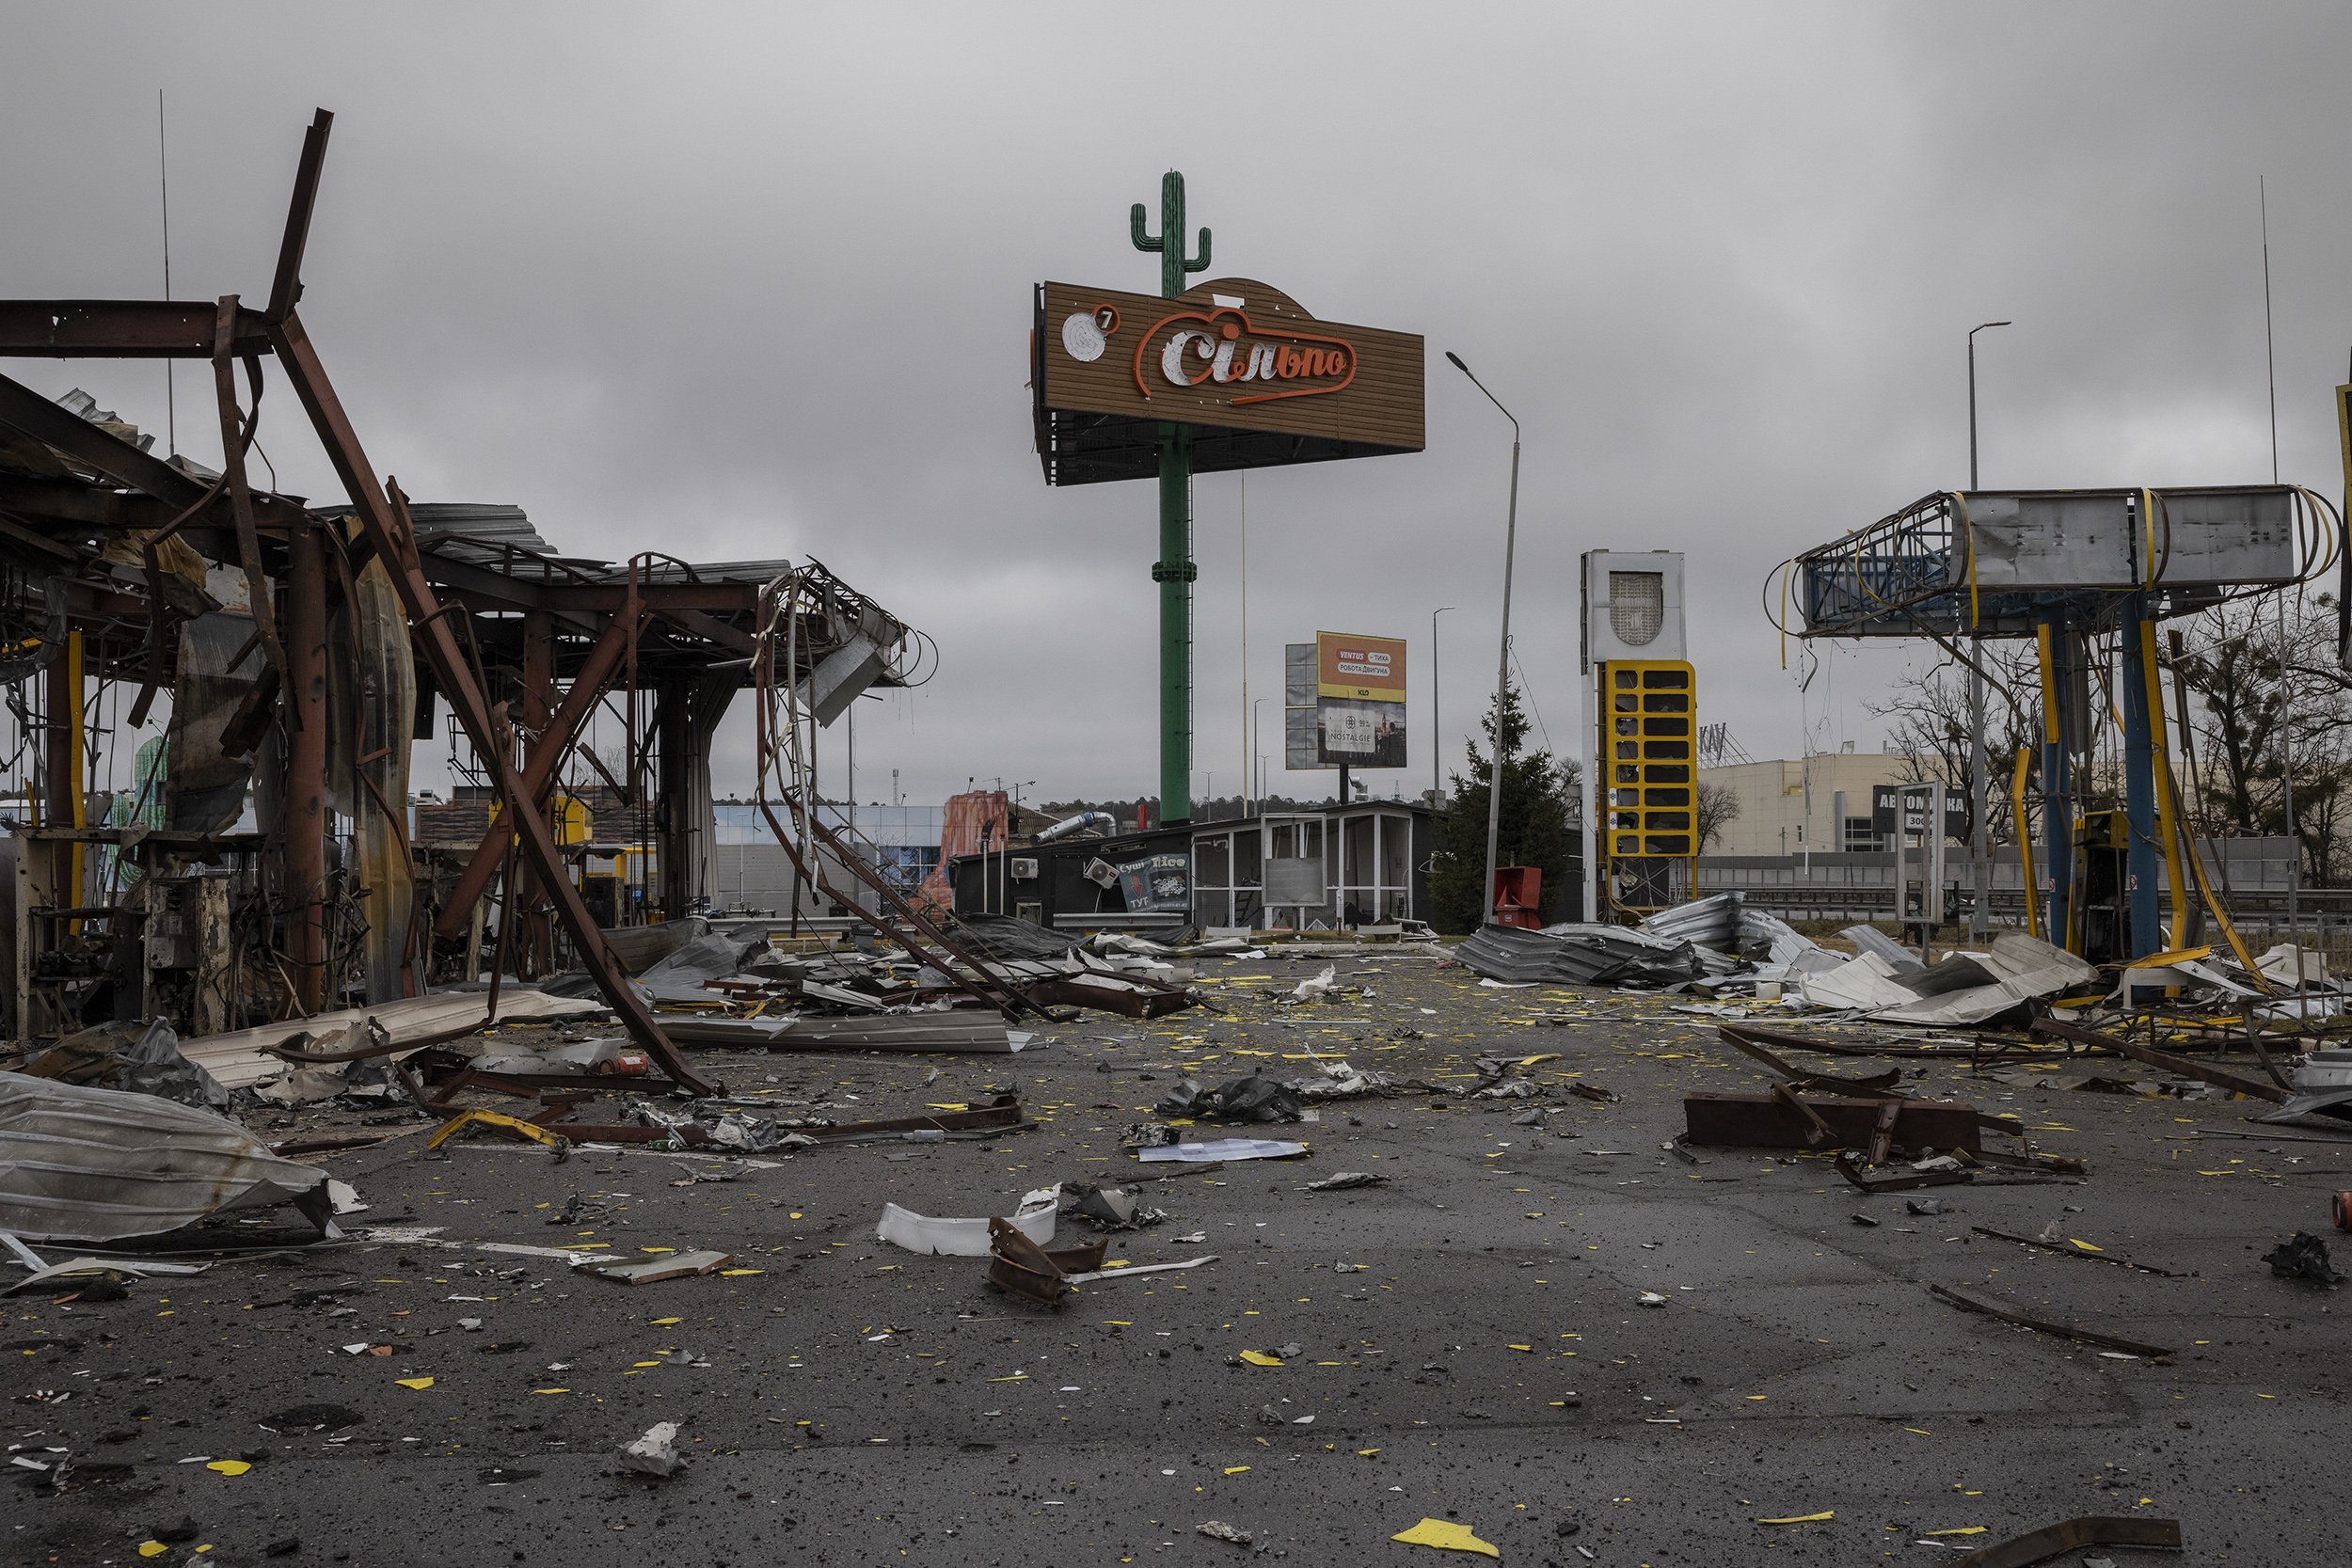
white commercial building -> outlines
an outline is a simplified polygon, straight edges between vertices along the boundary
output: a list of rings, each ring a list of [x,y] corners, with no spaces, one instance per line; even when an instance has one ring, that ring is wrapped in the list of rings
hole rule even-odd
[[[1702,850],[1707,855],[1755,856],[1868,850],[1883,847],[1871,826],[1875,789],[1915,777],[1911,755],[1845,750],[1795,759],[1758,761],[1699,768],[1700,784],[1728,787],[1737,802],[1738,814]]]

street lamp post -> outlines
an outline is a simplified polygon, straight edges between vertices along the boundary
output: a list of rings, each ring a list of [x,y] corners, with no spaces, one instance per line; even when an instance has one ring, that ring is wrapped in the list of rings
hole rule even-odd
[[[1440,755],[1442,743],[1441,708],[1441,689],[1438,678],[1438,617],[1457,607],[1439,607],[1432,611],[1431,697],[1433,727],[1431,807],[1436,810],[1442,797],[1440,775]]]
[[[1480,381],[1457,355],[1448,350],[1445,356],[1510,420],[1514,432],[1506,532],[1505,571],[1503,580],[1494,741],[1490,769],[1489,805],[1486,849],[1484,904],[1487,924],[1494,919],[1496,902],[1497,847],[1504,761],[1502,712],[1507,689],[1510,645],[1510,608],[1516,536],[1516,508],[1521,444],[1519,421]]]
[[[1990,788],[1986,729],[1987,692],[1982,669],[1982,639],[1972,635],[1969,694],[1971,736],[1970,785],[1972,823],[1970,941],[1980,943],[1988,934],[1992,875],[1989,810]],[[1975,491],[1979,485],[1978,426],[1974,338],[1978,332],[2012,324],[2007,321],[1987,322],[1970,329],[1967,340],[1969,418],[1970,490]],[[2022,823],[2014,826],[2022,834]]]
[[[1261,748],[1259,709],[1266,699],[1262,695],[1252,700],[1250,714],[1250,735],[1251,768],[1255,791],[1260,802],[1260,808],[1263,815],[1265,784],[1263,775],[1263,753]]]

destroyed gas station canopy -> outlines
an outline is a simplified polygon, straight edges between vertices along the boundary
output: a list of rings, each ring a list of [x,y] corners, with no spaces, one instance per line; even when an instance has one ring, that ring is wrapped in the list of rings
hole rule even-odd
[[[681,916],[694,904],[709,818],[709,738],[738,689],[785,690],[796,722],[826,723],[868,686],[902,683],[927,652],[921,637],[818,564],[772,561],[699,566],[653,551],[616,563],[559,555],[514,507],[416,506],[369,461],[299,316],[302,261],[333,117],[320,110],[305,139],[268,301],[0,301],[0,356],[209,360],[225,460],[217,475],[179,457],[158,458],[83,399],[58,403],[0,376],[0,660],[12,682],[40,678],[42,745],[18,891],[14,1033],[48,1038],[92,1022],[169,1011],[199,1033],[318,1013],[356,998],[378,1006],[425,989],[430,928],[462,929],[496,877],[501,912],[490,1002],[501,973],[548,973],[558,943],[675,1083],[702,1089],[611,952],[550,826],[549,800],[567,759],[593,766],[659,838],[662,911]],[[447,703],[499,809],[453,886],[421,899],[412,880],[406,805],[410,741],[431,732],[435,695]],[[89,679],[137,683],[128,723],[142,725],[158,693],[171,694],[168,743],[121,824],[88,821],[86,759]],[[348,492],[349,506],[318,507],[254,486],[246,467],[262,425],[272,360]],[[607,761],[580,743],[582,724],[611,693],[626,699],[627,753]],[[113,898],[90,867],[103,855],[135,863],[129,891]],[[351,822],[352,863],[331,863],[335,816]],[[251,788],[261,832],[230,833]],[[171,857],[231,869],[183,872]],[[161,972],[186,973],[167,995]]]

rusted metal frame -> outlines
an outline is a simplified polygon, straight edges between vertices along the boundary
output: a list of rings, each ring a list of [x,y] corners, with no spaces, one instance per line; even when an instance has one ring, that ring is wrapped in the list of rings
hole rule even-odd
[[[200,359],[211,357],[215,338],[215,306],[208,301],[12,300],[0,303],[0,356],[57,358],[156,357]],[[239,354],[267,352],[266,322],[260,312],[240,309],[235,323],[234,341]]]
[[[0,375],[0,421],[126,486],[178,508],[199,508],[218,494],[217,486],[209,486],[83,419],[10,378]]]
[[[1719,1035],[1725,1042],[1788,1079],[1798,1086],[1852,1098],[1910,1101],[1917,1098],[1898,1086],[1899,1073],[1896,1069],[1866,1080],[1847,1079],[1833,1074],[1806,1071],[1786,1061],[1758,1043],[1759,1037],[1802,1047],[1808,1043],[1801,1037],[1728,1022],[1719,1024]],[[2023,1137],[2023,1129],[2015,1120],[1979,1111],[1975,1114],[1980,1127]]]
[[[1990,1055],[1972,1044],[1967,1050],[1948,1050],[1931,1047],[1862,1045],[1744,1023],[1736,1025],[1748,1039],[1839,1056],[1957,1060],[1964,1060],[1973,1066],[2035,1058],[2032,1053],[2006,1050]]]
[[[83,720],[72,658],[62,653],[42,669],[45,731],[41,752],[41,793],[37,811],[39,825],[78,828],[70,803],[82,788],[73,765],[70,735]],[[84,901],[73,873],[83,863],[79,844],[61,840],[50,847],[50,873],[58,901],[65,906],[78,906]],[[29,1021],[18,1020],[18,1030],[28,1037],[34,1033]],[[30,942],[31,932],[19,933],[19,942]]]
[[[194,514],[182,517],[183,506],[139,492],[114,487],[119,483],[109,476],[103,483],[0,472],[0,507],[40,526],[61,524],[95,533],[162,530],[178,521],[185,532]],[[258,521],[266,531],[278,531],[304,523],[307,515],[294,502],[265,491],[252,496]],[[209,556],[217,549],[199,546]],[[215,489],[202,494],[216,497]]]
[[[1979,1143],[1979,1117],[1973,1107],[1958,1102],[1890,1098],[1868,1100],[1825,1096],[1808,1105],[1838,1145],[1850,1148],[1868,1147],[1875,1135],[1875,1124],[1890,1104],[1898,1113],[1892,1139],[1907,1148],[1932,1147],[1976,1153]],[[1819,1147],[1805,1119],[1776,1095],[1695,1091],[1683,1097],[1690,1143],[1764,1148]]]
[[[1771,1092],[1776,1101],[1795,1113],[1806,1125],[1804,1139],[1807,1148],[1817,1148],[1837,1137],[1826,1121],[1786,1083],[1772,1085]],[[1890,1118],[1882,1111],[1881,1123],[1891,1125]],[[1883,1156],[1874,1154],[1872,1164],[1878,1163]]]
[[[2170,1349],[2100,1333],[2057,1320],[2040,1318],[2002,1305],[1974,1297],[1932,1282],[1925,1287],[1931,1293],[1955,1307],[2043,1333],[2091,1345],[2154,1359],[2170,1358],[2175,1353]]]
[[[244,458],[258,425],[261,393],[258,360],[249,361],[253,393],[253,419],[241,420],[235,394],[234,374],[230,356],[230,328],[238,296],[223,295],[219,303],[218,332],[213,368],[224,455],[224,467],[240,559],[253,609],[258,639],[269,663],[276,669],[286,690],[295,689],[292,667],[267,611],[271,602],[270,581],[261,558],[257,528]],[[289,710],[297,716],[301,704],[293,704]]]
[[[1032,980],[1026,987],[1028,996],[1039,1002],[1066,1006],[1086,1006],[1136,1018],[1153,1018],[1183,1010],[1187,1006],[1206,1004],[1184,989],[1124,990],[1086,984],[1083,974]]]
[[[616,795],[632,814],[642,809],[642,802],[633,797],[626,781],[614,772],[592,748],[582,745],[578,750],[579,754]]]
[[[607,583],[580,581],[548,583],[509,575],[489,563],[435,552],[441,541],[420,556],[427,579],[470,600],[514,610],[543,610],[562,615],[605,617],[615,613],[629,595],[627,580]],[[733,582],[650,583],[638,583],[639,595],[648,609],[668,617],[749,615],[755,613],[757,585]]]
[[[1901,1101],[1890,1099],[1880,1102],[1878,1114],[1874,1122],[1866,1154],[1867,1163],[1873,1166],[1883,1164],[1891,1154],[1894,1136],[1900,1113]]]
[[[686,739],[691,724],[691,686],[680,681],[668,681],[658,686],[647,739],[659,748],[655,770],[655,823],[661,839],[658,855],[662,906],[671,919],[680,918],[689,911],[696,880],[696,866],[684,849],[692,828],[682,810],[691,773],[691,759]]]
[[[39,531],[35,524],[45,523],[48,519],[37,517],[20,522],[14,515],[5,510],[0,510],[0,535],[55,559],[72,568],[81,568],[87,559],[87,552]],[[0,509],[8,506],[5,499],[0,499]]]
[[[323,162],[334,118],[330,112],[319,107],[306,135],[298,164],[265,320],[273,326],[287,321],[302,294],[300,271],[323,168]]]
[[[967,967],[975,978],[966,980],[950,966],[941,964],[898,925],[885,920],[836,888],[816,867],[806,863],[767,799],[766,786],[771,751],[769,689],[775,679],[773,644],[755,663],[755,680],[762,689],[755,712],[756,744],[761,756],[757,807],[799,876],[919,962],[941,970],[958,988],[1015,1016],[1024,1008],[1044,1018],[1055,1017],[1049,1006],[996,974],[953,941],[860,858],[849,853],[808,805],[789,800],[787,806],[834,855],[885,903],[900,922]],[[767,642],[774,601],[762,593],[762,640]],[[785,671],[788,682],[796,672]]]
[[[1042,1017],[1053,1017],[1047,1004],[987,968],[983,962],[962,949],[879,878],[867,878],[864,864],[850,854],[811,814],[806,820],[815,837],[834,852],[837,863],[848,865],[889,904],[901,920],[971,971],[974,978],[967,980],[951,965],[943,964],[896,924],[884,920],[836,887],[818,868],[803,862],[791,838],[764,798],[757,802],[762,815],[797,872],[818,890],[920,963],[938,969],[959,988],[1015,1017],[1023,1008]]]
[[[2222,1088],[2280,1103],[2290,1098],[2290,1093],[2270,1083],[2131,1041],[2122,1037],[2042,1017],[2033,1020],[2034,1032],[2083,1044],[2100,1047],[2153,1067],[2183,1076],[2192,1077]]]
[[[525,613],[522,639],[519,732],[528,736],[533,746],[551,722],[553,704],[554,616],[541,610]],[[517,974],[540,975],[553,970],[552,929],[545,915],[543,895],[534,873],[525,870],[514,889],[519,942]],[[553,798],[552,777],[546,787],[534,791],[531,808],[545,817]]]
[[[1058,1307],[1071,1289],[1067,1272],[1041,1247],[1005,1218],[993,1215],[988,1221],[992,1258],[986,1276],[995,1285],[1044,1306]]]
[[[191,503],[140,543],[151,599],[148,615],[146,671],[128,718],[134,726],[144,725],[161,682],[166,657],[165,642],[171,616],[164,591],[159,546],[227,490],[230,494],[237,542],[246,557],[249,597],[257,608],[255,625],[282,684],[286,666],[270,617],[258,609],[269,605],[266,578],[261,573],[252,493],[246,480],[242,458],[256,437],[263,384],[257,356],[245,358],[252,406],[241,414],[228,360],[236,296],[223,296],[216,320],[215,388],[224,454],[224,469],[201,500]],[[243,661],[242,651],[231,666]]]
[[[315,529],[296,533],[289,544],[289,573],[284,603],[289,665],[285,707],[288,717],[286,790],[278,820],[284,842],[284,885],[289,923],[287,951],[295,972],[298,1002],[306,1013],[321,1009],[326,977],[326,578],[322,542]],[[266,600],[255,606],[257,620],[271,613]]]
[[[610,624],[593,646],[560,706],[532,744],[518,778],[532,801],[538,800],[555,780],[563,755],[575,741],[619,665],[628,633],[626,616]],[[501,838],[511,836],[515,829],[494,820],[474,850],[436,923],[436,930],[444,937],[456,936],[500,864]]]
[[[702,610],[667,605],[655,608],[656,615],[678,627],[735,652],[749,657],[756,651],[755,640],[749,634]]]
[[[639,640],[644,628],[633,623],[627,625],[624,660],[625,724],[625,752],[629,787],[628,794],[634,809],[645,799],[642,786],[644,765],[640,745]],[[637,598],[637,559],[632,556],[627,563],[627,598],[632,602]]]
[[[1799,1085],[1860,1098],[1905,1098],[1896,1086],[1899,1079],[1899,1069],[1892,1069],[1867,1079],[1847,1079],[1837,1075],[1803,1069],[1778,1056],[1750,1037],[1753,1033],[1745,1025],[1719,1024],[1719,1035],[1726,1043]]]
[[[471,742],[492,761],[496,791],[521,832],[524,853],[555,895],[558,914],[583,963],[634,1040],[648,1050],[675,1082],[697,1094],[711,1095],[715,1088],[679,1055],[647,1006],[614,962],[545,827],[518,808],[531,798],[511,760],[496,753],[488,704],[468,670],[431,586],[420,569],[412,524],[375,478],[350,421],[337,398],[296,312],[271,328],[272,344],[357,509],[364,534],[381,558],[408,614],[417,643]]]

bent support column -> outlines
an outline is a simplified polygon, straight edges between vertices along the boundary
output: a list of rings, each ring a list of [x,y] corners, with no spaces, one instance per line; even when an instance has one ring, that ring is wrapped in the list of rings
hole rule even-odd
[[[2127,893],[2130,916],[2129,953],[2135,959],[2163,950],[2163,935],[2159,926],[2158,884],[2164,858],[2158,837],[2155,771],[2148,683],[2134,676],[2145,637],[2151,633],[2143,601],[2135,597],[2121,630],[2126,655],[2123,667],[2132,673],[2121,680],[2125,746],[2125,799],[2129,831],[2127,857]]]
[[[2037,626],[2042,702],[2042,834],[2049,886],[2047,940],[2072,952],[2079,949],[2074,923],[2074,880],[2075,861],[2069,759],[2066,744],[2068,728],[2066,708],[2072,677],[2070,649],[2054,625],[2045,621]]]
[[[288,759],[285,803],[279,818],[285,840],[283,901],[288,922],[287,947],[299,1005],[305,1013],[320,1011],[326,987],[326,576],[323,546],[315,525],[295,529],[289,540],[290,578],[286,597],[286,647],[293,685],[288,696]]]

